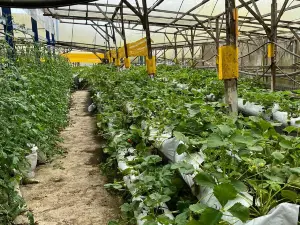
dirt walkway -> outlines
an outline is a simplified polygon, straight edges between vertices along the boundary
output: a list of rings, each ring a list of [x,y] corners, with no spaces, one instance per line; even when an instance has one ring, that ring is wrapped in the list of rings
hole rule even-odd
[[[21,189],[28,206],[34,213],[36,222],[40,225],[106,225],[109,220],[115,218],[119,215],[119,210],[120,200],[112,196],[103,188],[106,178],[100,175],[98,164],[99,160],[99,154],[97,154],[99,147],[99,142],[97,142],[95,135],[95,119],[86,113],[88,97],[88,91],[76,91],[72,97],[72,106],[70,110],[70,125],[60,134],[64,141],[61,145],[68,153],[64,158],[58,159],[47,165],[38,167],[35,178],[41,183],[24,186]]]

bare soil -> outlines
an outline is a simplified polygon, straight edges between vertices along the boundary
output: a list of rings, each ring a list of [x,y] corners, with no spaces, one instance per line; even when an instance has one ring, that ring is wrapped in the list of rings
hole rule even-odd
[[[66,150],[67,154],[63,157],[58,158],[49,164],[38,167],[36,171],[36,178],[40,183],[22,186],[21,190],[29,209],[32,210],[35,217],[35,221],[40,225],[106,225],[110,219],[118,218],[120,213],[119,208],[121,202],[118,197],[110,195],[104,187],[106,182],[106,178],[100,174],[99,166],[100,156],[99,152],[100,146],[99,140],[96,135],[96,122],[94,117],[90,116],[87,110],[87,104],[90,94],[86,91],[77,91],[72,96],[72,105],[70,111],[70,124],[65,130],[61,132],[61,136],[64,140],[61,146]]]

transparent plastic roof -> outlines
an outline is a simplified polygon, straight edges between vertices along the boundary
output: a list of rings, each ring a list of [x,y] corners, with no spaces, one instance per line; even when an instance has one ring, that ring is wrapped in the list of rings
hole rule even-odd
[[[191,28],[195,28],[195,43],[203,43],[214,42],[206,30],[215,32],[216,24],[216,17],[219,16],[220,30],[221,31],[220,38],[225,39],[225,18],[223,17],[225,10],[225,0],[166,0],[162,1],[158,0],[147,0],[147,8],[152,10],[149,15],[149,20],[151,35],[154,45],[170,45],[174,40],[174,33],[177,33],[177,43],[188,44],[186,40],[191,38]],[[101,36],[106,36],[105,29],[106,24],[111,35],[111,24],[112,18],[115,27],[120,31],[121,29],[121,18],[119,10],[113,19],[113,15],[121,0],[99,0],[91,3],[76,5],[67,7],[51,8],[44,11],[46,16],[51,16],[60,20],[60,30],[64,32],[60,34],[61,41],[77,40],[77,42],[84,43],[105,44],[105,39]],[[285,10],[278,25],[278,38],[290,38],[294,36],[290,31],[289,27],[294,28],[298,33],[300,22],[300,2],[295,0],[289,0]],[[246,8],[241,5],[240,0],[236,0],[236,7],[239,8],[239,30],[240,34],[239,38],[243,40],[249,39],[249,35],[256,36],[267,36],[262,25],[249,12]],[[124,3],[124,20],[126,37],[129,41],[134,41],[146,35],[139,17],[130,9]],[[270,26],[271,21],[270,16],[272,0],[243,0],[248,3],[250,8],[257,13],[257,8],[265,23]],[[126,0],[138,11],[143,12],[142,5],[142,0]],[[286,0],[277,0],[278,14]],[[116,31],[116,43],[123,45],[121,36]],[[202,22],[205,27],[199,25],[198,21]],[[252,3],[255,2],[256,6]],[[195,18],[196,15],[198,22]]]

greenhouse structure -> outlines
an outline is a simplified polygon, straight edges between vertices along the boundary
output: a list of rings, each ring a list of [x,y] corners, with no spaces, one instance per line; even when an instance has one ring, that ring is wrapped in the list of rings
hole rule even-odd
[[[239,225],[300,225],[300,4],[298,0],[75,0],[0,0],[0,78],[2,85],[0,92],[0,224],[31,225]]]

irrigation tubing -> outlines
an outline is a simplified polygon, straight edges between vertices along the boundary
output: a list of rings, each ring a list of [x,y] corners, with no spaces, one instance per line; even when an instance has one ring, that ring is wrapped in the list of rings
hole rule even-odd
[[[291,80],[300,85],[300,83],[296,80],[290,77],[289,75],[284,73],[276,64],[276,67],[284,74],[286,75],[284,76],[286,76]]]
[[[243,58],[257,51],[261,48],[267,44],[269,43],[265,43],[263,44],[251,52],[245,55],[239,57],[238,59],[239,59]]]
[[[300,71],[298,71],[291,73],[287,74],[283,73],[284,74],[280,73],[282,74],[276,74],[276,77],[280,77],[291,76],[300,74]],[[257,74],[244,71],[239,71],[242,73],[247,74],[245,75],[257,76]],[[271,74],[263,74],[267,77],[271,77]]]
[[[300,55],[298,55],[292,52],[281,46],[274,42],[271,42],[269,43],[273,43],[277,46],[289,53],[299,58],[300,58]]]

